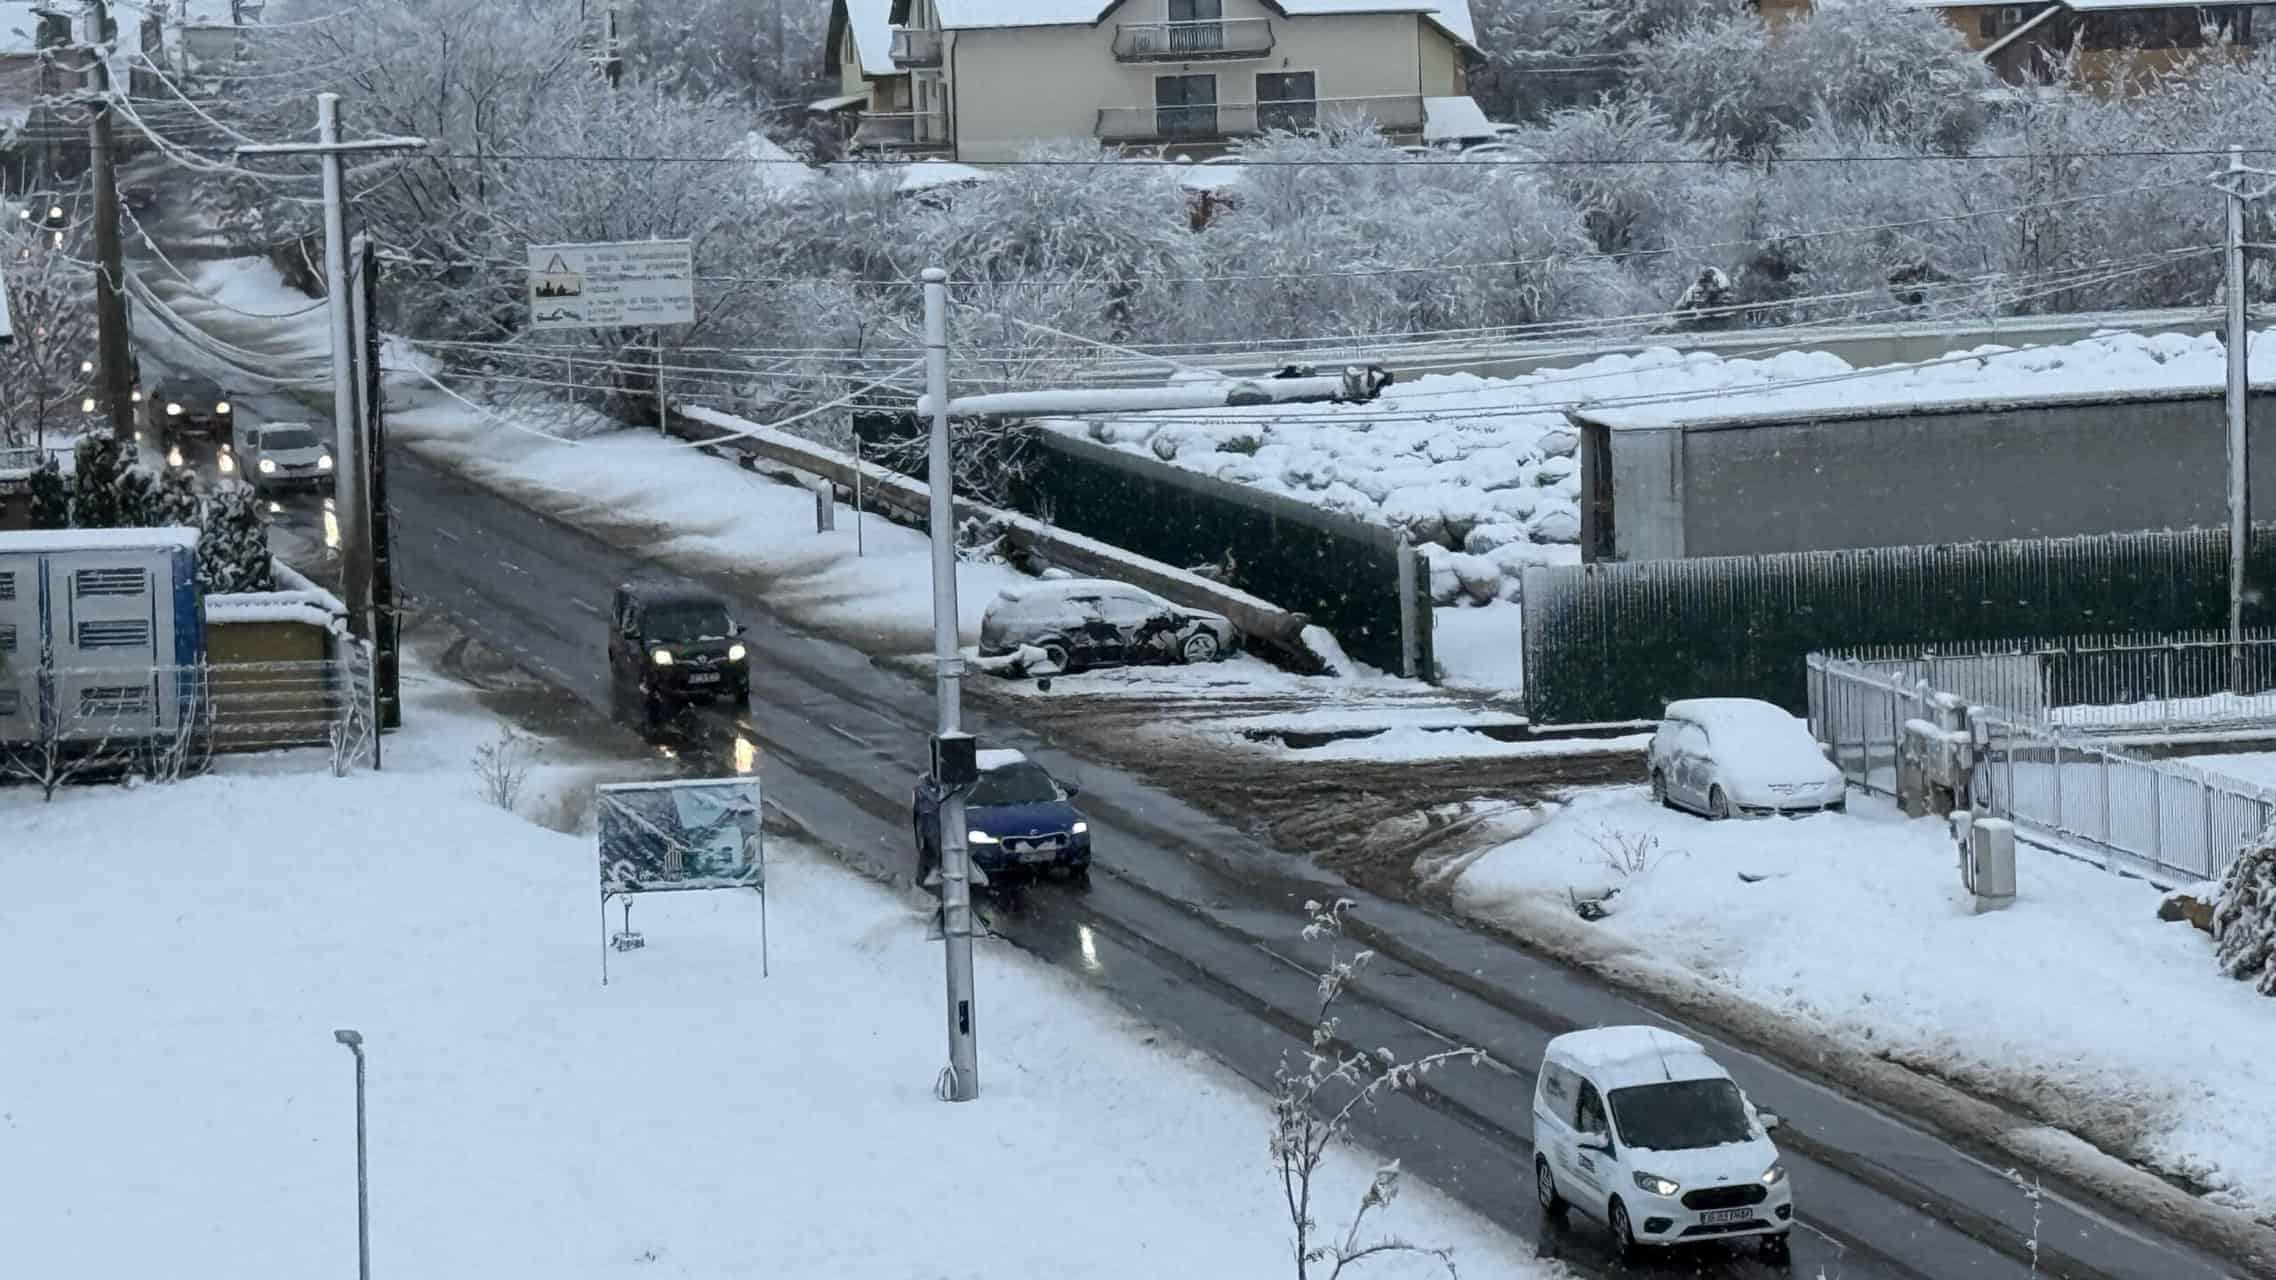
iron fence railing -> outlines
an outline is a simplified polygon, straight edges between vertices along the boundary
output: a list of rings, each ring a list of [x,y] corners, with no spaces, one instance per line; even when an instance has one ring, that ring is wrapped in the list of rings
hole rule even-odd
[[[1115,57],[1122,62],[1188,61],[1261,57],[1272,52],[1275,42],[1271,22],[1265,17],[1117,24],[1113,46]]]
[[[865,112],[861,115],[852,140],[855,146],[867,148],[895,148],[907,150],[943,149],[951,145],[952,138],[946,113],[938,111],[924,112]]]
[[[2167,634],[2030,639],[1961,646],[1863,646],[1832,651],[1839,657],[2036,721],[2093,733],[2173,732],[2241,726],[2276,726],[2276,632],[2256,627],[2233,647],[2225,633],[2195,631]],[[2235,659],[2241,659],[2241,689],[2235,679]]]
[[[2009,820],[2031,842],[2171,887],[2219,878],[2244,846],[2276,819],[2276,792],[2172,760],[2149,760],[2061,725],[2029,716],[1967,691],[1971,679],[1980,694],[2002,669],[1965,663],[1942,669],[1959,688],[1936,689],[1902,660],[1860,661],[1815,654],[1808,658],[1809,721],[1813,732],[1850,783],[1875,794],[1896,794],[1898,762],[1906,721],[1934,719],[1936,693],[1947,693],[1973,704],[1968,719],[1974,745],[1968,797],[1977,811]]]

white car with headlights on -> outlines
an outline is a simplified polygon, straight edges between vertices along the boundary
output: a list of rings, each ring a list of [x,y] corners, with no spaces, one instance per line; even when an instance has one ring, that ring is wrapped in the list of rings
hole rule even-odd
[[[1771,703],[1741,698],[1702,698],[1670,702],[1646,757],[1654,800],[1718,819],[1736,815],[1796,814],[1845,809],[1846,781],[1801,720]]]
[[[237,426],[233,433],[233,450],[226,447],[220,467],[223,474],[237,473],[262,495],[288,487],[332,488],[336,463],[331,450],[310,424],[287,422]]]
[[[1724,1068],[1689,1038],[1651,1026],[1617,1026],[1563,1034],[1549,1041],[1541,1064],[1533,1108],[1536,1193],[1545,1214],[1559,1224],[1575,1209],[1606,1226],[1622,1259],[1631,1259],[1643,1248],[1752,1238],[1772,1261],[1786,1261],[1794,1214],[1791,1185],[1769,1133],[1778,1127],[1777,1116],[1756,1112]]]

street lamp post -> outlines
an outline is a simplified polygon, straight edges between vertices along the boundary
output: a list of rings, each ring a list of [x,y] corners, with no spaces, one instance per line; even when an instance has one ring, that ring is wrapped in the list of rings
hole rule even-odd
[[[349,1048],[355,1057],[356,1142],[359,1280],[370,1280],[368,1189],[366,1120],[366,1062],[361,1034],[356,1030],[341,1029],[334,1032],[336,1042]]]

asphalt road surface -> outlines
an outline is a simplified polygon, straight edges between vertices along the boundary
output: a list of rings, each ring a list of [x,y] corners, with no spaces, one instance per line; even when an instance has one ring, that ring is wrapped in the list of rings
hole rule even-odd
[[[1533,1198],[1529,1111],[1535,1065],[1548,1038],[1579,1026],[1668,1021],[1595,980],[1445,917],[1332,882],[1304,859],[1274,852],[1112,765],[1068,756],[1004,719],[968,712],[967,725],[988,746],[1018,746],[1082,789],[1098,855],[1091,888],[1044,882],[989,891],[982,910],[997,935],[1091,984],[1262,1086],[1308,1039],[1325,946],[1300,939],[1306,899],[1355,898],[1354,917],[1379,953],[1340,1009],[1348,1043],[1413,1055],[1461,1044],[1486,1050],[1491,1065],[1450,1067],[1421,1089],[1359,1114],[1358,1139],[1550,1255],[1596,1275],[1788,1275],[1746,1248],[1711,1246],[1621,1267],[1600,1227],[1545,1224]],[[2053,1185],[2035,1207],[1998,1167],[1715,1036],[1687,1029],[1732,1070],[1758,1107],[1776,1113],[1797,1203],[1791,1275],[1839,1280],[1988,1280],[2030,1276],[2035,1211],[2039,1276],[2076,1280],[2186,1280],[2240,1274],[2188,1246],[2090,1207]],[[691,774],[721,774],[755,751],[772,803],[848,858],[905,879],[914,869],[909,802],[932,720],[930,683],[798,627],[750,599],[736,601],[754,674],[751,709],[696,708],[657,732]],[[604,714],[631,721],[633,699],[612,684],[605,657],[605,610],[616,583],[663,569],[466,482],[397,449],[388,460],[398,580],[412,608],[447,615],[472,635]],[[276,501],[277,544],[324,579],[323,499],[300,494]],[[267,419],[321,417],[290,401],[240,393],[238,401]],[[978,991],[982,1089],[988,1084],[987,988]]]

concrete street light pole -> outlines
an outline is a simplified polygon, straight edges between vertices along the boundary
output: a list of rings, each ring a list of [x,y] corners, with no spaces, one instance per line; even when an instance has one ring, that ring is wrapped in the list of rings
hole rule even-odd
[[[336,1042],[350,1048],[355,1060],[356,1142],[359,1258],[359,1280],[370,1280],[368,1189],[365,1080],[366,1064],[362,1038],[359,1032],[351,1029],[341,1029],[334,1032]]]

